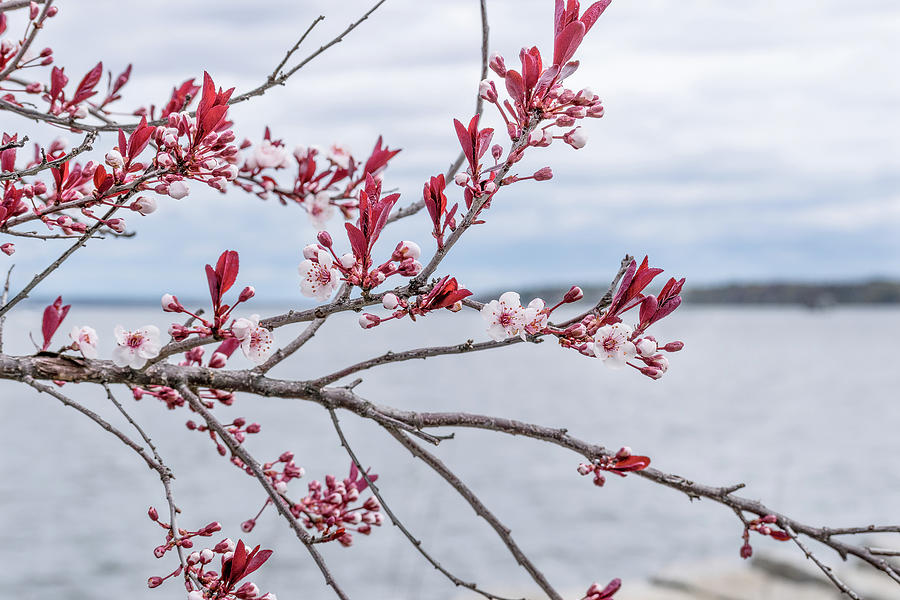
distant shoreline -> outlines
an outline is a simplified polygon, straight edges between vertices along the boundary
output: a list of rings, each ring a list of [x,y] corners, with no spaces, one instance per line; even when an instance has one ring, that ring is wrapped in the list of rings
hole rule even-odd
[[[841,305],[891,305],[900,304],[900,281],[882,280],[871,280],[862,282],[825,283],[791,282],[757,282],[691,286],[689,281],[682,294],[686,305],[789,305],[819,308]],[[158,306],[158,301],[145,298],[125,297],[81,297],[68,295],[63,299],[68,303],[89,306],[141,307]],[[564,295],[569,287],[551,286],[525,286],[518,289],[524,302],[539,296],[549,302]],[[315,306],[306,299],[292,298],[257,303],[255,310],[300,303],[305,307]],[[599,298],[605,293],[607,286],[595,285],[581,286],[587,298]],[[35,297],[25,301],[31,306],[44,306],[51,302],[52,298]],[[506,289],[475,296],[478,300],[485,301],[498,298]],[[206,306],[208,299],[181,299],[185,305]]]

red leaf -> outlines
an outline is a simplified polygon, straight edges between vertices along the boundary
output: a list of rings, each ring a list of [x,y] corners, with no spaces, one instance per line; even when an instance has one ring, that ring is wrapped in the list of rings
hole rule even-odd
[[[648,467],[651,461],[649,457],[634,455],[617,461],[612,469],[613,470],[621,472],[639,471]]]
[[[514,100],[520,104],[525,104],[525,85],[522,77],[516,70],[509,70],[505,79],[507,91]]]
[[[71,104],[78,104],[97,93],[93,89],[99,81],[102,76],[103,70],[102,62],[99,62],[95,67],[86,74],[77,87],[70,101]]]
[[[556,37],[554,45],[554,57],[553,61],[554,65],[562,65],[570,60],[583,40],[586,31],[585,24],[580,21],[574,21],[565,26],[561,33]]]
[[[473,142],[466,127],[458,120],[454,118],[454,124],[459,141],[466,157],[470,165],[474,165],[473,146]]]
[[[219,280],[215,270],[214,270],[210,264],[205,267],[211,299],[214,306],[218,306],[220,300],[220,296],[218,292],[219,286]]]
[[[198,105],[197,112],[198,119],[202,117],[209,108],[212,107],[216,97],[215,89],[215,85],[211,77],[208,72],[204,71],[204,79],[202,89],[202,94],[201,99]]]
[[[147,146],[155,128],[148,126],[145,117],[143,117],[137,129],[132,134],[128,142],[127,151],[127,156],[130,161],[141,153]]]
[[[345,228],[355,256],[359,259],[364,259],[367,255],[365,238],[360,230],[350,223],[345,223]]]
[[[580,20],[585,26],[585,35],[591,29],[599,17],[610,4],[612,0],[599,0],[586,9]]]
[[[127,144],[125,132],[121,129],[119,129],[118,134],[118,148],[120,153],[123,157],[127,157]]]
[[[257,551],[256,548],[247,562],[245,569],[241,577],[245,577],[259,568],[264,564],[273,553],[273,550],[265,550]]]
[[[216,273],[219,283],[219,295],[220,299],[233,285],[239,272],[239,256],[237,251],[229,250],[222,253],[218,260],[216,268]]]
[[[780,541],[789,541],[792,537],[784,531],[776,530],[772,530],[769,535],[774,539]]]

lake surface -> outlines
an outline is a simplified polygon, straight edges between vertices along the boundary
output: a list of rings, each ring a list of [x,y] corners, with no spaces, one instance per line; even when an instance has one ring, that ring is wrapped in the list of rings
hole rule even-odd
[[[669,374],[654,382],[629,369],[617,371],[548,343],[381,367],[367,373],[357,391],[375,402],[411,409],[472,411],[567,427],[573,434],[614,448],[624,444],[652,457],[654,466],[713,486],[747,482],[742,494],[814,525],[845,526],[900,522],[900,409],[896,343],[900,336],[900,309],[893,307],[826,310],[684,307],[655,327],[659,340],[683,339],[687,348],[671,357]],[[119,441],[58,401],[10,382],[0,382],[0,598],[161,599],[185,597],[177,581],[149,591],[146,578],[171,572],[178,559],[155,560],[151,550],[164,540],[162,531],[145,517],[148,505],[166,506],[159,480]],[[651,576],[670,563],[737,556],[743,530],[731,512],[710,502],[698,502],[636,477],[610,477],[602,490],[575,472],[580,457],[536,441],[477,431],[461,431],[434,450],[510,528],[521,546],[560,590],[577,599],[593,580],[626,579],[621,598],[627,600],[628,580]],[[265,498],[257,484],[218,455],[206,436],[186,430],[187,410],[168,411],[152,398],[135,403],[122,389],[119,396],[146,427],[178,478],[173,484],[183,527],[197,529],[213,519],[222,522],[224,535],[276,549],[276,554],[252,579],[282,600],[333,598],[307,554],[270,507],[251,534],[241,534],[239,524],[256,513]],[[438,476],[419,463],[381,429],[350,414],[342,414],[343,425],[361,461],[373,467],[386,500],[433,555],[457,575],[498,593],[540,594],[489,527]],[[418,322],[390,322],[367,332],[358,328],[354,314],[328,322],[303,350],[271,373],[273,377],[307,378],[386,351],[488,338],[477,314],[431,316]],[[428,566],[396,529],[387,524],[349,547],[319,545],[336,577],[353,598],[437,600],[469,597]],[[302,401],[239,397],[234,406],[215,409],[223,420],[243,416],[263,426],[246,444],[263,461],[291,449],[308,475],[290,488],[296,497],[305,493],[305,481],[332,473],[344,476],[350,464],[323,409]],[[92,324],[101,336],[101,356],[110,356],[113,325],[138,326],[152,322],[165,329],[165,316],[156,308],[101,309],[74,306],[57,341],[74,325]],[[6,327],[6,350],[13,353],[31,353],[27,332],[40,336],[40,310],[36,306],[12,315]],[[116,422],[121,422],[99,388],[67,385],[65,391]],[[280,341],[289,340],[296,327],[278,331]],[[778,542],[755,538],[755,549]]]

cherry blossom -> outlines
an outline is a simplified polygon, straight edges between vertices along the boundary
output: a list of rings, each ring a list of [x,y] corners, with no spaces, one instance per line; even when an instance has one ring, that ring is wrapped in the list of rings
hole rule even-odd
[[[326,192],[320,192],[315,194],[308,194],[303,202],[303,206],[307,211],[312,222],[315,227],[323,230],[335,212],[335,208],[330,201],[330,195]]]
[[[118,324],[114,329],[114,335],[118,346],[113,350],[112,357],[114,364],[120,367],[129,366],[135,369],[141,369],[148,360],[157,356],[160,350],[160,333],[158,328],[152,324],[132,331],[126,330]]]
[[[509,337],[518,335],[524,330],[525,324],[526,310],[520,305],[520,294],[510,291],[500,296],[499,300],[494,300],[484,306],[481,310],[482,317],[488,322],[488,334],[496,341],[501,341]]]
[[[260,364],[266,360],[271,353],[274,345],[274,336],[269,330],[259,325],[259,315],[255,314],[248,318],[238,318],[232,325],[232,332],[241,342],[241,350],[247,358],[256,364]]]
[[[98,339],[97,333],[92,327],[88,326],[76,327],[72,329],[69,335],[77,349],[81,352],[84,357],[88,359],[93,359],[97,358],[97,350],[96,346]]]
[[[280,168],[287,167],[289,163],[289,154],[286,148],[282,145],[277,145],[268,139],[264,139],[256,148],[252,156],[247,159],[247,166],[251,168]]]
[[[622,323],[617,323],[612,325],[606,325],[598,329],[594,337],[593,351],[606,365],[616,368],[624,366],[627,360],[636,354],[635,344],[628,340],[632,333],[632,328]]]
[[[320,300],[327,300],[340,285],[341,274],[338,269],[334,268],[334,262],[332,256],[324,250],[319,250],[315,261],[307,259],[300,263],[299,272],[301,277],[300,288],[303,295]]]

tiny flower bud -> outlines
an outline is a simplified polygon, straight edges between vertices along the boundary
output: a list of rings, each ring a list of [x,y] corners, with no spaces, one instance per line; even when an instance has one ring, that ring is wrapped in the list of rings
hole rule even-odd
[[[186,181],[179,180],[171,183],[168,187],[168,195],[177,200],[185,197],[191,192]]]
[[[581,300],[584,296],[583,290],[577,286],[572,286],[568,292],[565,295],[562,302],[569,303],[575,302]]]
[[[184,307],[180,303],[177,298],[177,297],[171,294],[164,294],[161,299],[161,303],[162,307],[165,312],[172,312],[179,313],[184,311]]]
[[[29,17],[32,21],[38,17],[40,10],[39,6],[36,2],[32,1],[29,5]]]
[[[469,176],[465,173],[457,173],[454,177],[455,183],[460,186],[465,186],[469,180]]]
[[[588,138],[586,133],[581,127],[577,127],[564,136],[564,141],[574,148],[577,149],[583,148],[586,144]]]
[[[497,101],[498,95],[495,84],[491,81],[486,79],[479,84],[479,94],[481,98],[492,103]]]
[[[157,207],[157,203],[154,199],[140,195],[128,208],[145,216],[156,211]]]
[[[273,487],[279,493],[284,494],[287,490],[287,483],[284,481],[276,481]]]
[[[332,236],[326,231],[320,231],[317,235],[317,239],[320,244],[326,248],[330,248],[333,244]]]
[[[153,576],[148,579],[148,587],[151,588],[155,588],[159,586],[163,583],[163,579],[162,578],[157,576]]]
[[[401,241],[396,247],[392,256],[392,260],[395,260],[399,261],[408,258],[415,260],[419,258],[421,254],[420,247],[415,242],[409,241]]]
[[[253,434],[257,433],[261,430],[261,426],[257,423],[252,423],[246,427],[245,431],[249,434]]]
[[[195,551],[187,555],[186,561],[188,565],[193,565],[201,561],[201,556],[199,552]]]
[[[15,252],[15,245],[11,243],[7,243],[0,245],[0,251],[9,256],[12,256]]]
[[[382,300],[382,304],[384,308],[388,310],[392,310],[396,308],[399,304],[399,299],[394,293],[388,293],[383,296]]]
[[[593,466],[589,464],[584,463],[580,463],[577,469],[578,473],[583,476],[588,474],[593,471]]]
[[[105,156],[105,163],[114,169],[122,169],[124,166],[124,160],[121,154],[118,150],[114,149],[108,152]]]
[[[553,175],[552,171],[550,167],[544,167],[535,172],[533,176],[536,181],[544,181],[552,179]]]
[[[255,288],[252,286],[246,286],[242,291],[239,296],[238,302],[245,302],[254,297],[255,295]]]
[[[220,352],[216,352],[211,356],[208,367],[217,369],[222,368],[226,365],[227,359],[226,355]]]
[[[506,74],[506,69],[504,60],[502,56],[497,53],[493,53],[490,58],[489,63],[490,68],[502,78],[505,78]]]
[[[153,521],[157,521],[159,517],[158,512],[155,508],[151,506],[148,511],[148,514],[149,518]]]
[[[368,313],[363,313],[359,318],[359,325],[364,329],[369,329],[374,327],[380,324],[380,318],[376,315]]]
[[[28,93],[40,93],[44,87],[38,82],[32,82],[26,86],[25,91]]]
[[[659,349],[668,352],[676,352],[682,350],[684,346],[683,342],[679,341],[675,341],[666,344]]]
[[[346,269],[350,269],[352,267],[356,264],[356,260],[355,256],[351,253],[346,253],[340,257],[339,261],[342,266]]]
[[[749,542],[745,542],[743,546],[740,549],[740,554],[741,558],[746,559],[750,558],[753,552],[752,548]]]
[[[112,218],[107,221],[106,224],[108,227],[117,233],[124,233],[126,228],[124,219],[116,218]]]
[[[632,455],[632,450],[629,446],[624,446],[618,451],[615,457],[620,460],[628,458]]]

